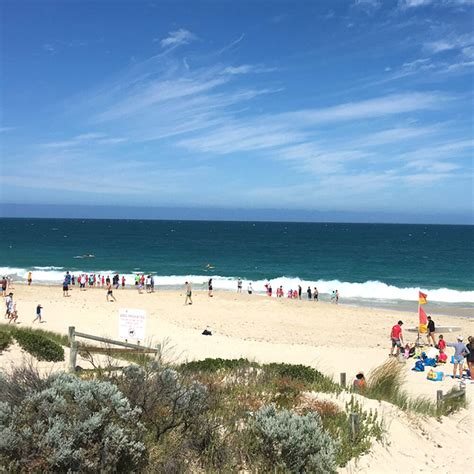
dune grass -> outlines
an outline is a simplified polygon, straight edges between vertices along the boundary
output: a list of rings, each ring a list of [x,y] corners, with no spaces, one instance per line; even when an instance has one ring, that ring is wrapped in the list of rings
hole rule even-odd
[[[403,370],[403,366],[393,358],[375,369],[369,374],[367,386],[362,395],[372,399],[383,400],[389,402],[403,410],[429,416],[439,416],[446,415],[466,406],[466,402],[465,397],[451,398],[442,403],[440,408],[438,408],[436,401],[425,396],[410,396],[403,388],[405,378]],[[450,393],[456,392],[456,389],[452,389]]]

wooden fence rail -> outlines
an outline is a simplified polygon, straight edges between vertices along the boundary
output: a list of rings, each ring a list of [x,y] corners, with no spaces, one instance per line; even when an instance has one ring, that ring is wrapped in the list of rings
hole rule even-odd
[[[158,353],[160,349],[129,343],[96,336],[80,332],[75,332],[75,327],[72,326],[68,328],[68,335],[70,346],[69,369],[70,372],[75,372],[78,349],[78,345],[76,339],[76,337],[92,340],[112,345],[123,347],[128,349],[128,351],[121,349],[120,352],[138,353]],[[85,349],[89,352],[106,353],[109,350],[102,347],[94,348],[89,346]]]
[[[460,390],[443,395],[443,391],[438,389],[436,399],[437,405],[437,409],[440,410],[442,406],[442,403],[447,400],[460,397],[465,397],[466,395],[466,391],[464,386],[461,386]]]

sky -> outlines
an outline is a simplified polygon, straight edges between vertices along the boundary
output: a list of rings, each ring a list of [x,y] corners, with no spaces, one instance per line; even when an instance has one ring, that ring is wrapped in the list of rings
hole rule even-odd
[[[328,216],[385,216],[385,220],[425,222],[424,215],[437,222],[474,223],[473,132],[474,0],[442,0],[184,1],[93,1],[1,0],[0,197],[3,216],[13,203],[18,216],[37,206],[97,209],[97,216],[106,217],[109,209],[120,208],[129,218],[139,208],[219,209],[219,217],[235,216],[235,209],[265,218],[266,209],[275,209],[282,216],[322,214]]]

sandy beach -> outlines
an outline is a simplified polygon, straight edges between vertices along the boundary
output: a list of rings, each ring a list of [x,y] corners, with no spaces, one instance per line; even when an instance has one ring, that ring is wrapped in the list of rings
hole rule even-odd
[[[260,362],[285,362],[309,365],[339,380],[340,372],[346,372],[349,382],[360,369],[366,373],[387,360],[390,347],[389,330],[400,318],[404,321],[404,328],[413,327],[417,321],[417,314],[315,302],[299,301],[217,291],[211,299],[206,292],[193,292],[193,305],[184,305],[184,291],[158,291],[152,294],[138,294],[135,289],[113,290],[118,302],[107,302],[105,289],[95,288],[84,291],[74,288],[68,297],[63,297],[59,286],[31,286],[17,285],[13,291],[19,314],[20,327],[32,326],[36,304],[42,303],[44,322],[40,328],[67,334],[69,325],[81,332],[118,339],[118,308],[140,308],[147,312],[146,328],[146,344],[165,343],[168,356],[177,361],[200,359],[207,357],[236,358],[243,357]],[[351,464],[347,469],[374,473],[374,466],[382,459],[387,463],[402,452],[433,449],[435,454],[442,443],[433,441],[439,431],[439,438],[450,439],[450,450],[458,451],[456,455],[447,451],[442,456],[455,458],[457,465],[446,472],[461,472],[472,463],[473,455],[469,440],[472,432],[472,408],[447,419],[440,425],[434,420],[425,420],[420,423],[399,411],[374,401],[366,401],[370,406],[377,405],[386,413],[387,423],[394,424],[395,433],[390,429],[391,440],[420,434],[418,446],[405,443],[389,448],[379,448],[361,460],[357,466]],[[435,399],[437,389],[448,390],[457,384],[450,377],[439,383],[428,382],[425,374],[412,372],[413,361],[406,363],[406,389],[413,394],[421,394]],[[436,315],[435,322],[441,326],[459,326],[461,331],[445,335],[446,340],[453,341],[458,332],[466,337],[473,333],[472,318]],[[0,356],[0,367],[6,367],[20,359],[21,351],[16,348]],[[416,464],[416,472],[430,472],[437,463],[431,460],[428,464]],[[405,332],[405,341],[414,342],[417,334]],[[474,385],[468,383],[467,396],[471,401]],[[392,467],[388,466],[376,472],[393,472]],[[212,336],[200,335],[207,328],[212,331]],[[452,365],[448,365],[441,369],[450,374]],[[412,472],[413,465],[407,463],[405,472]],[[430,441],[426,441],[421,432],[430,434]]]
[[[415,342],[416,334],[405,331],[417,324],[417,314],[363,307],[356,307],[319,302],[271,298],[243,293],[215,292],[212,298],[202,291],[193,291],[193,305],[184,305],[185,291],[159,291],[139,294],[135,289],[113,290],[118,302],[106,302],[106,289],[94,288],[83,291],[73,287],[69,297],[63,297],[59,286],[16,285],[13,290],[19,314],[20,327],[33,325],[36,304],[41,303],[44,308],[42,328],[67,334],[68,326],[75,326],[77,331],[118,339],[118,308],[138,308],[146,311],[146,340],[141,343],[155,344],[164,342],[177,360],[190,360],[208,357],[236,358],[244,357],[261,362],[286,362],[310,365],[339,380],[339,372],[346,372],[349,381],[359,369],[366,373],[386,360],[390,349],[389,331],[400,318],[404,323],[405,342]],[[411,360],[407,365],[407,388],[414,393],[435,395],[436,388],[417,374],[411,372]],[[437,315],[435,319],[437,325],[461,327],[459,333],[466,337],[473,332],[473,318]],[[445,340],[454,342],[457,332],[445,335]],[[202,331],[207,328],[212,331],[213,336],[201,336]],[[454,382],[448,378],[442,384],[449,388]],[[448,363],[447,372],[452,367]]]

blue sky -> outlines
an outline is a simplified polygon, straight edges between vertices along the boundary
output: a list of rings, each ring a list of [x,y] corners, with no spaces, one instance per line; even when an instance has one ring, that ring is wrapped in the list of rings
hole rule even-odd
[[[226,209],[279,209],[345,213],[358,212],[402,216],[457,215],[460,221],[473,222],[473,131],[474,1],[466,0],[229,1],[5,1],[1,1],[2,43],[1,84],[1,201],[6,209],[9,203],[32,204],[213,208]]]

